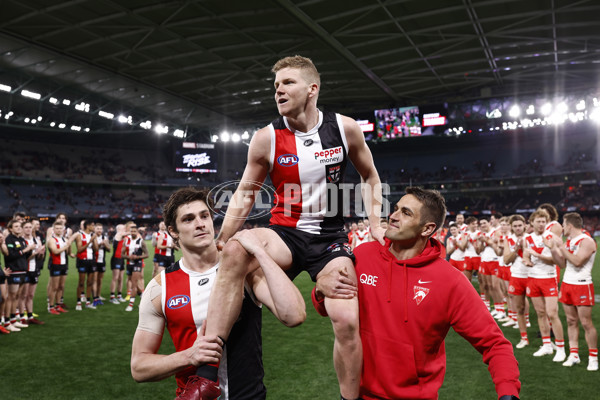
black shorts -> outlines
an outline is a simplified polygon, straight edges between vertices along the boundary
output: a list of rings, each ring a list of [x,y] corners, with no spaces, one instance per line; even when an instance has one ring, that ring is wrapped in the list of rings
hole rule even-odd
[[[93,260],[85,260],[77,259],[77,264],[76,262],[77,269],[80,274],[83,273],[91,273],[96,272],[96,262]]]
[[[166,264],[167,262],[167,257],[163,255],[157,254],[155,254],[153,260],[153,262],[157,263],[159,267],[165,267],[170,266]]]
[[[129,263],[127,265],[126,270],[126,274],[128,275],[132,275],[133,272],[142,272],[143,266],[143,264],[140,260],[139,262]]]
[[[33,284],[37,284],[38,282],[38,278],[40,274],[39,271],[36,271],[32,272],[27,272],[26,275],[27,276],[26,279],[28,283]]]
[[[293,260],[291,268],[285,272],[292,280],[303,271],[307,271],[310,275],[313,281],[316,281],[316,277],[325,266],[332,260],[338,257],[345,257],[349,258],[354,262],[355,258],[350,247],[347,234],[343,231],[336,233],[316,235],[304,232],[294,228],[280,226],[278,225],[272,225],[268,227],[276,232],[286,245],[291,252]]]
[[[68,266],[67,264],[49,264],[49,268],[50,274],[51,277],[60,276],[67,276]]]
[[[124,260],[123,258],[119,258],[113,257],[111,260],[111,269],[113,270],[117,269],[118,270],[123,270],[124,268]]]
[[[20,285],[26,283],[27,274],[26,273],[14,274],[14,273],[8,276],[7,277],[7,283],[10,285]]]
[[[96,263],[96,271],[100,273],[104,273],[106,271],[106,267],[104,262],[100,262]]]
[[[4,272],[3,268],[0,267],[0,285],[5,283],[7,280],[7,278]]]

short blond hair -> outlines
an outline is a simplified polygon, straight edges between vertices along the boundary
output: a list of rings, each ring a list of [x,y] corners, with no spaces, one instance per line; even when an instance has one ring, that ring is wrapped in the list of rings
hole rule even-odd
[[[306,57],[296,55],[283,58],[276,62],[273,67],[271,71],[275,74],[279,71],[285,68],[290,68],[297,69],[301,70],[303,76],[305,80],[309,83],[316,83],[320,88],[320,75],[311,59]]]

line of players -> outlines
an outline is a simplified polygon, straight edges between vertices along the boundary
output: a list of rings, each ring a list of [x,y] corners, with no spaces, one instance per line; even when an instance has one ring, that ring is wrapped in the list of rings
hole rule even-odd
[[[48,252],[48,262],[49,278],[47,288],[47,309],[50,314],[59,315],[68,311],[64,302],[65,282],[68,271],[68,257],[75,258],[78,275],[75,310],[95,309],[107,300],[100,296],[108,253],[113,253],[110,264],[112,272],[109,301],[114,304],[128,303],[125,311],[132,311],[137,297],[144,291],[143,267],[148,253],[142,232],[133,221],[118,225],[111,243],[101,223],[82,219],[79,231],[74,233],[67,225],[67,216],[62,213],[58,214],[56,220],[44,235],[40,230],[40,222],[36,219],[27,220],[25,213],[16,213],[8,223],[5,231],[0,233],[0,242],[5,263],[5,269],[0,268],[0,292],[1,296],[0,311],[1,316],[0,333],[17,332],[31,324],[44,324],[33,311],[33,300],[41,272]],[[151,236],[154,249],[154,263],[153,276],[174,262],[175,243],[166,230],[164,222],[160,222],[158,231]],[[127,297],[122,297],[123,277],[127,273]]]
[[[530,326],[528,318],[529,300],[534,306],[542,339],[542,345],[532,356],[539,357],[554,354],[553,362],[561,362],[563,366],[570,367],[581,362],[579,355],[579,322],[583,327],[589,351],[587,371],[598,371],[597,332],[592,321],[592,307],[595,303],[592,273],[596,250],[596,242],[584,228],[581,216],[576,213],[568,213],[563,216],[562,225],[557,221],[558,213],[551,204],[542,204],[527,220],[521,215],[506,217],[496,214],[478,219],[458,214],[455,222],[450,224],[450,234],[447,241],[447,252],[450,256],[450,262],[470,280],[477,272],[481,297],[496,318],[505,327],[512,326],[520,331],[521,338],[516,348],[521,349],[529,345],[527,330]],[[569,355],[567,359],[565,350],[563,326],[558,314],[558,302],[562,303],[567,320]],[[559,291],[560,268],[565,270]],[[556,342],[551,342],[551,330]]]

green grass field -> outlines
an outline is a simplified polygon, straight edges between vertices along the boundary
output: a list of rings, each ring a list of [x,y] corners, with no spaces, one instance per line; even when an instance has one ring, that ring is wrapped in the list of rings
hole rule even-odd
[[[129,364],[132,338],[137,324],[137,312],[129,313],[124,311],[126,305],[107,304],[95,310],[74,311],[77,273],[72,264],[69,270],[65,300],[70,309],[68,314],[54,316],[46,312],[46,286],[49,270],[43,269],[36,296],[34,310],[46,324],[42,326],[32,326],[18,333],[0,336],[0,399],[168,399],[174,397],[174,377],[161,382],[138,384],[131,379]],[[292,329],[284,327],[266,310],[264,316],[263,340],[266,381],[270,400],[339,399],[337,384],[331,358],[333,337],[329,320],[318,316],[312,307],[309,297],[312,283],[305,273],[296,280],[307,301],[307,320],[302,326]],[[530,356],[542,342],[534,336],[537,330],[535,314],[531,309],[530,347],[514,351],[520,364],[522,387],[521,398],[538,400],[572,398],[583,400],[600,398],[600,374],[584,370],[587,363],[587,348],[581,331],[580,340],[581,364],[570,369],[554,363],[547,357],[539,359]],[[446,378],[440,393],[440,399],[495,399],[496,395],[490,376],[478,353],[463,339],[451,331],[446,342],[448,365]],[[503,328],[508,339],[515,344],[519,339],[518,329]],[[167,333],[161,348],[162,353],[172,352],[174,348]],[[107,271],[104,281],[102,295],[108,299],[111,272]],[[594,271],[597,294],[600,280],[600,261],[598,256]],[[600,327],[600,311],[597,305],[594,310],[595,325]],[[150,258],[145,269],[146,283],[150,278],[152,269]]]

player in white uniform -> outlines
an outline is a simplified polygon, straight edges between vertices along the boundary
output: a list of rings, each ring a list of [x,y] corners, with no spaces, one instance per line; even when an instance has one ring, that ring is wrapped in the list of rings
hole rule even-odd
[[[498,243],[496,235],[497,230],[492,227],[487,218],[481,218],[479,222],[482,234],[478,236],[477,246],[479,247],[481,258],[479,273],[481,277],[481,289],[488,300],[491,302],[493,301],[494,308],[492,312],[494,318],[499,320],[506,317],[504,309],[504,301],[502,293],[492,280],[496,273],[499,267],[498,247]]]
[[[588,371],[598,371],[598,365],[597,332],[592,320],[592,307],[595,303],[594,290],[592,279],[592,270],[597,248],[595,240],[583,232],[583,222],[581,216],[577,213],[568,213],[563,216],[563,230],[568,239],[564,246],[561,239],[550,240],[546,242],[552,251],[552,255],[556,263],[562,268],[566,267],[561,287],[559,300],[562,304],[567,318],[570,353],[568,358],[562,365],[569,367],[580,363],[578,351],[579,327],[579,321],[585,332],[585,336],[589,351]]]
[[[462,233],[456,223],[451,223],[449,230],[451,236],[447,239],[446,252],[450,257],[449,262],[462,273],[465,269],[464,252],[467,246],[467,236]]]
[[[481,259],[477,245],[476,247],[477,237],[482,234],[478,229],[478,220],[474,217],[471,216],[466,219],[466,223],[468,227],[464,234],[467,239],[467,244],[464,255],[465,259],[465,268],[464,273],[467,278],[471,281],[473,273],[479,270],[480,263]]]
[[[525,245],[523,254],[524,264],[530,268],[528,275],[527,294],[532,300],[538,319],[539,328],[541,333],[543,344],[533,355],[537,357],[553,354],[550,332],[549,319],[554,333],[557,350],[553,362],[563,362],[566,357],[564,346],[564,334],[562,324],[558,314],[558,297],[557,274],[550,248],[546,245],[545,240],[555,240],[553,234],[544,230],[549,218],[548,213],[543,210],[537,210],[529,217],[535,231],[525,236]]]
[[[509,218],[512,234],[504,238],[503,255],[503,260],[506,265],[510,265],[510,278],[508,290],[509,297],[516,313],[515,317],[520,334],[521,340],[516,346],[519,349],[529,345],[529,341],[527,335],[526,311],[529,307],[526,295],[529,268],[523,264],[523,251],[525,228],[525,219],[520,215],[514,215]]]
[[[353,250],[360,245],[368,242],[372,240],[370,236],[370,232],[366,229],[364,221],[359,221],[357,225],[357,230],[353,234],[353,238],[351,246]]]

